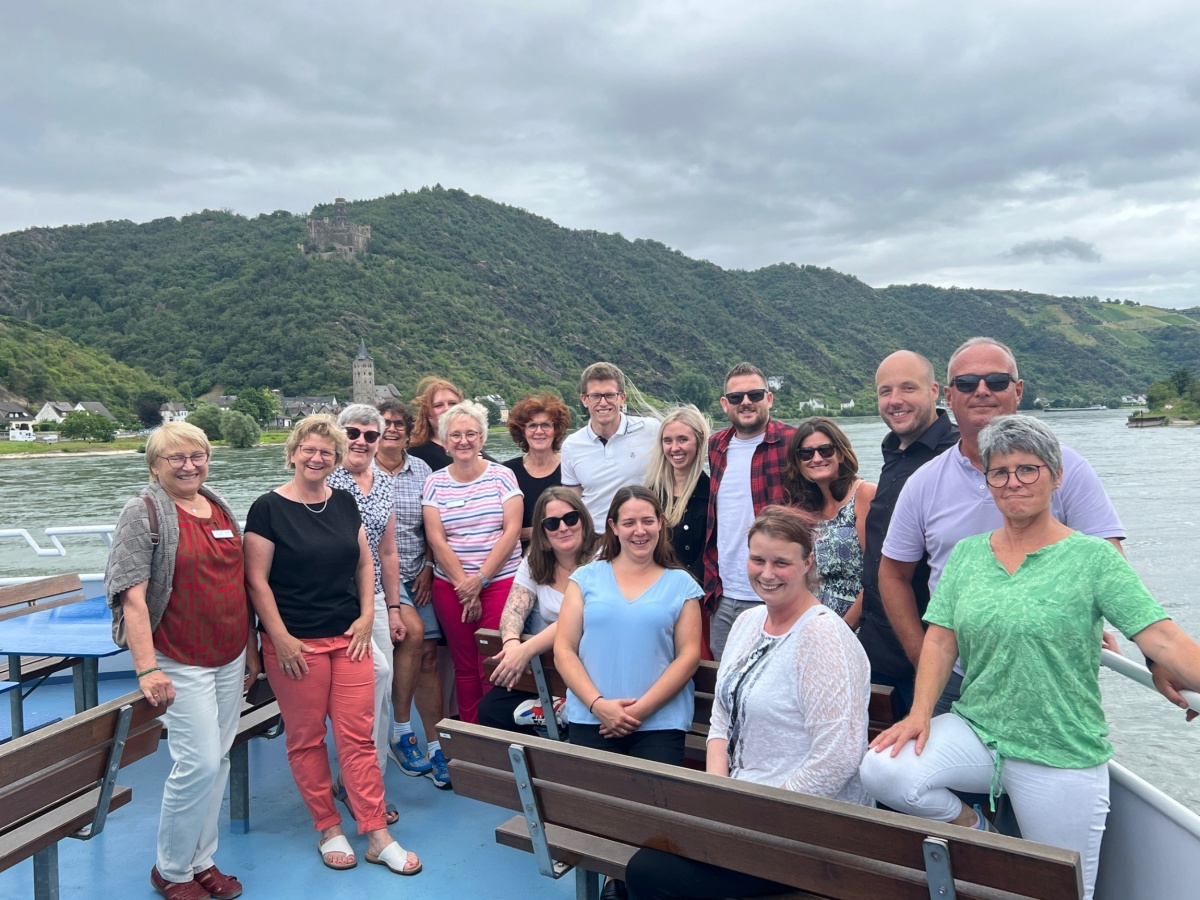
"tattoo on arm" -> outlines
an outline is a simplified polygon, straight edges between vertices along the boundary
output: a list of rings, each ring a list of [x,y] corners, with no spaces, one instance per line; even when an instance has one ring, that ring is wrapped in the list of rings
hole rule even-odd
[[[523,586],[514,585],[506,601],[502,615],[499,628],[502,637],[516,637],[522,634],[525,622],[536,601],[536,595]]]

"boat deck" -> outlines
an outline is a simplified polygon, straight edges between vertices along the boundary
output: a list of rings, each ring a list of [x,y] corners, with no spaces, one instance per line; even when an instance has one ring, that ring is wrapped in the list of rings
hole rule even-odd
[[[387,798],[400,809],[401,821],[390,830],[402,845],[419,853],[425,867],[421,875],[403,878],[362,862],[365,840],[356,836],[353,821],[339,803],[347,821],[344,825],[361,863],[355,870],[339,872],[323,867],[316,851],[317,834],[293,784],[282,739],[253,739],[250,744],[251,832],[240,836],[229,832],[228,795],[222,813],[217,865],[243,882],[246,897],[328,900],[340,895],[385,896],[401,891],[408,900],[488,896],[489,900],[533,900],[574,897],[574,878],[553,881],[538,874],[531,855],[495,844],[494,827],[511,816],[508,811],[436,789],[429,779],[407,777],[392,763],[386,777]],[[133,787],[133,802],[110,815],[104,833],[90,841],[64,840],[59,843],[61,897],[149,898],[158,896],[148,882],[153,863],[162,786],[171,763],[164,741],[156,754],[122,770],[118,782]],[[30,724],[73,713],[73,697],[70,683],[42,685],[26,702]],[[17,900],[33,897],[32,860],[0,873],[0,899]],[[111,678],[99,682],[101,703],[135,690],[133,678]],[[0,733],[8,733],[8,703],[0,704]]]

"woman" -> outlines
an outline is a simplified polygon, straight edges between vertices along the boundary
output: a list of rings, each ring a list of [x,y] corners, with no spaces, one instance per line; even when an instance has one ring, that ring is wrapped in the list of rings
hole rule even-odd
[[[451,787],[446,760],[441,751],[436,725],[443,715],[442,689],[437,670],[437,646],[442,634],[432,607],[432,562],[426,547],[421,500],[423,489],[431,470],[425,462],[407,453],[408,437],[413,427],[413,418],[407,406],[395,399],[383,400],[378,407],[385,425],[375,460],[379,476],[391,481],[395,505],[395,534],[403,590],[400,597],[401,615],[408,629],[405,638],[395,647],[392,696],[394,717],[388,753],[407,776],[428,776],[437,788],[445,790]],[[428,745],[423,752],[411,723],[411,711],[415,701]]]
[[[453,457],[450,465],[428,477],[422,499],[426,536],[436,562],[432,593],[435,612],[448,642],[454,667],[459,711],[462,721],[477,723],[478,706],[488,682],[473,638],[476,628],[496,628],[521,557],[518,542],[523,505],[522,496],[512,471],[480,456],[487,434],[487,412],[481,405],[468,401],[451,406],[439,419],[439,437]]]
[[[692,678],[700,659],[700,587],[678,563],[665,537],[662,511],[655,495],[643,486],[627,486],[618,490],[610,507],[599,560],[574,571],[564,595],[554,645],[556,665],[569,690],[567,706],[571,743],[668,763],[682,764],[685,738],[694,717]]]
[[[839,614],[851,628],[857,628],[861,613],[863,557],[867,514],[876,492],[876,485],[857,478],[858,462],[847,436],[833,421],[825,417],[812,417],[799,422],[789,441],[785,471],[785,485],[791,503],[817,517],[817,538],[814,550],[817,570],[822,582],[817,594],[821,602]]]
[[[571,424],[571,413],[561,399],[553,394],[547,392],[520,400],[509,412],[508,427],[511,438],[524,455],[507,460],[503,464],[514,472],[524,497],[524,512],[520,539],[523,552],[528,552],[535,522],[534,509],[543,490],[561,484],[560,448]]]
[[[811,591],[816,582],[813,552],[813,533],[805,514],[785,506],[768,506],[750,528],[748,572],[751,585],[764,603],[740,616],[734,624],[720,664],[707,747],[707,772],[868,806],[874,805],[859,779],[858,764],[867,743],[870,666],[856,638]],[[638,850],[625,870],[630,898],[725,898],[791,892],[787,886],[654,850]]]
[[[899,811],[971,827],[991,829],[981,810],[964,805],[952,791],[1008,793],[1023,837],[1081,853],[1086,897],[1092,896],[1109,802],[1107,761],[1112,756],[1098,685],[1102,622],[1105,618],[1136,643],[1143,653],[1175,672],[1193,691],[1200,686],[1200,647],[1166,616],[1120,553],[1108,542],[1073,531],[1054,518],[1050,502],[1063,477],[1061,446],[1048,426],[1029,416],[1008,415],[995,418],[978,436],[989,491],[1004,520],[1000,529],[960,541],[952,552],[925,615],[927,625],[911,714],[874,739],[861,767],[864,785],[878,800]],[[961,696],[950,712],[931,719],[933,707],[960,655],[965,673]]]
[[[670,529],[672,544],[677,558],[699,583],[703,583],[703,548],[705,543],[710,485],[709,475],[703,471],[710,428],[709,423],[695,406],[687,405],[672,409],[663,420],[658,443],[652,453],[645,485],[656,494],[663,509],[665,522]]]
[[[521,561],[502,614],[499,628],[504,649],[494,658],[497,664],[490,678],[494,686],[480,703],[479,722],[487,726],[517,730],[513,715],[521,704],[538,698],[536,694],[513,690],[512,686],[527,669],[532,658],[553,648],[560,608],[572,573],[595,557],[599,542],[590,517],[578,494],[564,487],[548,487],[539,497],[534,509],[534,521],[540,523],[533,536],[529,554]],[[522,642],[522,634],[533,636]]]
[[[393,646],[403,641],[409,626],[419,622],[404,622],[402,614],[407,608],[409,617],[416,619],[415,609],[401,605],[399,595],[399,569],[395,529],[394,500],[391,482],[380,473],[373,464],[384,427],[382,415],[373,407],[362,404],[352,404],[342,411],[337,420],[348,438],[347,453],[342,462],[327,479],[327,486],[349,492],[356,502],[372,556],[374,577],[373,660],[375,675],[375,742],[381,772],[386,773],[391,702]],[[386,803],[386,824],[393,824],[400,818],[394,804]],[[335,780],[333,788],[335,795],[344,802],[348,802],[344,787]]]
[[[452,458],[439,434],[438,423],[441,415],[452,406],[463,402],[464,396],[461,390],[448,380],[427,376],[417,384],[417,396],[412,400],[416,410],[416,421],[410,437],[408,451],[411,455],[425,462],[435,472],[451,464]]]
[[[169,900],[196,900],[209,896],[229,900],[243,893],[238,879],[220,872],[213,860],[218,834],[218,818],[229,769],[229,752],[238,728],[243,694],[262,669],[244,584],[241,538],[237,519],[224,500],[205,484],[212,447],[202,430],[188,423],[170,423],[155,430],[147,440],[145,456],[150,472],[150,486],[126,504],[115,528],[105,576],[107,603],[122,620],[139,687],[152,706],[163,706],[173,766],[164,787],[158,835],[157,858],[150,876],[153,887]]]
[[[383,783],[374,742],[374,667],[372,655],[375,587],[372,556],[357,505],[351,493],[329,487],[326,480],[347,455],[348,437],[330,416],[312,415],[300,420],[285,443],[285,459],[294,479],[257,499],[251,507],[246,524],[245,555],[246,583],[262,632],[263,664],[286,723],[286,751],[296,784],[320,835],[318,847],[324,865],[334,869],[352,869],[357,863],[335,807],[326,744],[326,718],[330,721],[345,788],[360,834],[367,834],[366,861],[406,876],[421,872],[421,862],[395,842],[387,831]]]

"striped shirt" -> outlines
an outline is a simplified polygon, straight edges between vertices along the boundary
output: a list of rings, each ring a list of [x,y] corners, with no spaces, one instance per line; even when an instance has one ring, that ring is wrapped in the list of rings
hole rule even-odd
[[[394,497],[394,506],[396,518],[395,538],[399,555],[401,579],[405,583],[414,580],[422,571],[426,558],[426,544],[422,512],[422,491],[432,470],[426,462],[410,454],[406,454],[405,465],[392,476],[380,468],[376,467],[376,477],[391,481]]]
[[[523,496],[511,469],[489,462],[482,475],[470,483],[459,483],[444,469],[434,472],[426,481],[422,501],[423,506],[437,509],[449,544],[467,576],[477,573],[503,532],[503,504],[509,499]],[[501,569],[491,575],[492,580],[511,576],[516,572],[521,557],[519,541]],[[445,581],[449,580],[439,560],[434,575]]]

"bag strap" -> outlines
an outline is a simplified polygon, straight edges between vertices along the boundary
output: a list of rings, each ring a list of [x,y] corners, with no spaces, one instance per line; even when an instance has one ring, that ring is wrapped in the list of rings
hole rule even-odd
[[[152,546],[159,544],[159,524],[157,511],[153,499],[145,494],[141,494],[142,498],[146,505],[149,521],[150,536]]]

